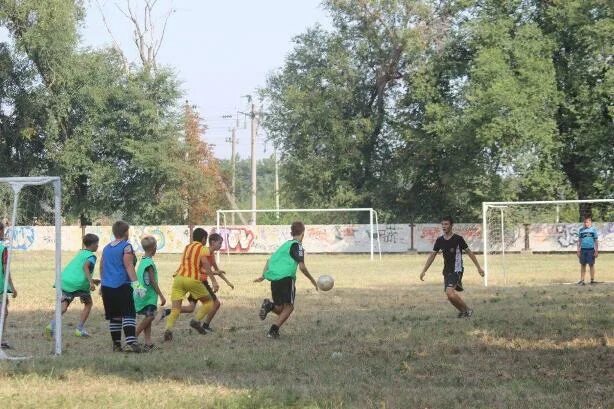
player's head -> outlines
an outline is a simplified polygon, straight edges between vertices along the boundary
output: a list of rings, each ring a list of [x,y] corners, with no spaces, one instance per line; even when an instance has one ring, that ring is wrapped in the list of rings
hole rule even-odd
[[[217,233],[214,233],[209,236],[209,248],[211,252],[220,250],[221,247],[223,242],[223,239],[221,235]]]
[[[195,241],[199,242],[203,244],[206,244],[208,235],[207,231],[202,228],[197,228],[193,230],[192,236],[192,240]]]
[[[304,238],[305,226],[302,221],[296,221],[292,223],[291,228],[291,233],[292,237],[299,240],[300,242]]]
[[[118,239],[123,239],[127,240],[129,237],[129,228],[130,228],[129,224],[124,221],[120,220],[115,222],[112,227],[112,232],[115,238]]]
[[[583,223],[585,227],[591,227],[592,223],[592,219],[591,216],[587,215],[583,217]]]
[[[442,229],[444,233],[449,233],[451,230],[454,223],[453,218],[450,216],[443,216],[441,220]]]
[[[144,251],[147,255],[151,256],[155,255],[157,248],[157,243],[156,238],[150,235],[146,235],[148,236],[144,236],[141,240],[141,245]]]
[[[82,241],[83,245],[83,249],[84,248],[93,252],[96,252],[98,248],[99,242],[99,238],[98,236],[94,234],[89,233],[85,235],[84,234]]]

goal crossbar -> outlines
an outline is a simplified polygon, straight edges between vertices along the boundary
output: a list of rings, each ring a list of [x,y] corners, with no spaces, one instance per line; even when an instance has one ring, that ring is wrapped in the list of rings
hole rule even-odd
[[[17,231],[16,218],[20,192],[24,186],[52,184],[54,189],[54,216],[55,238],[55,261],[54,265],[55,275],[56,300],[55,311],[55,336],[54,353],[59,356],[62,352],[61,333],[61,298],[62,294],[61,285],[61,182],[60,177],[54,176],[42,176],[38,177],[6,177],[0,178],[0,183],[6,183],[13,189],[13,204],[11,222],[11,233],[8,240],[8,255],[6,265],[4,288],[8,290],[8,284],[11,272],[11,263],[13,251],[13,244]],[[0,341],[2,341],[4,333],[4,328],[5,312],[7,305],[8,291],[4,291],[2,295],[2,310],[0,314]],[[25,357],[10,357],[2,350],[0,350],[0,359],[25,359]]]
[[[333,208],[331,209],[313,208],[307,209],[247,209],[243,210],[233,209],[220,209],[216,211],[217,227],[218,232],[220,229],[220,218],[224,216],[224,224],[226,224],[225,219],[225,214],[240,213],[286,213],[303,212],[307,213],[322,212],[369,212],[370,218],[370,259],[374,261],[374,241],[376,239],[380,261],[382,257],[381,252],[381,245],[379,231],[378,213],[372,208]]]
[[[517,205],[549,205],[572,204],[595,203],[614,203],[614,198],[608,198],[604,199],[578,199],[574,200],[528,201],[514,201],[482,202],[482,241],[485,273],[484,278],[484,285],[488,286],[488,241],[487,218],[487,213],[489,208],[495,208],[502,209],[508,206]],[[503,232],[503,214],[501,214],[501,228]],[[505,252],[504,245],[502,251],[503,257]]]

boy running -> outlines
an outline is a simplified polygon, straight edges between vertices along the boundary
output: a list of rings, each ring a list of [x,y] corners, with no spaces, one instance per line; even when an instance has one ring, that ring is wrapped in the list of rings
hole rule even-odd
[[[269,312],[273,312],[278,316],[275,322],[270,328],[267,337],[276,339],[280,336],[279,329],[289,317],[294,309],[296,272],[297,268],[311,281],[317,292],[318,288],[316,282],[309,272],[304,261],[304,250],[302,246],[305,230],[305,226],[300,220],[291,224],[292,240],[287,241],[276,250],[267,261],[261,277],[257,278],[254,282],[261,282],[265,279],[271,282],[272,301],[268,299],[264,299],[260,308],[259,315],[260,319],[264,320]]]
[[[5,224],[0,222],[0,307],[0,311],[4,314],[3,319],[3,334],[5,334],[7,315],[8,317],[8,297],[6,300],[6,307],[3,303],[5,290],[4,286],[6,278],[5,275],[7,271],[6,268],[8,257],[8,249],[5,245],[4,242]],[[11,294],[13,299],[17,297],[17,291],[12,281],[12,277],[8,276],[8,286],[6,290],[7,295]],[[2,340],[0,347],[2,349],[10,349],[11,347],[6,341]]]
[[[462,256],[463,251],[465,251],[477,268],[480,276],[484,277],[484,272],[474,254],[469,248],[463,237],[452,232],[453,224],[453,220],[450,216],[446,216],[441,220],[442,229],[444,234],[437,239],[434,245],[433,251],[428,258],[419,279],[424,280],[424,276],[438,253],[441,249],[444,260],[444,267],[443,271],[444,279],[444,290],[449,301],[453,305],[459,310],[458,318],[471,317],[473,313],[472,309],[468,308],[466,304],[457,292],[463,291],[462,282],[462,278],[464,269],[463,265]]]
[[[99,237],[93,234],[86,234],[82,239],[83,247],[64,269],[61,275],[61,286],[62,290],[61,311],[62,315],[66,312],[70,304],[75,298],[79,298],[83,304],[83,308],[78,325],[75,330],[75,336],[80,337],[89,337],[90,335],[84,328],[85,323],[89,316],[93,305],[91,293],[96,288],[93,279],[93,274],[96,261],[96,253],[99,243]],[[51,336],[55,330],[55,320],[51,320],[45,329],[46,333]]]
[[[594,266],[595,260],[598,256],[598,234],[596,229],[592,225],[592,220],[590,216],[584,217],[583,226],[579,230],[578,236],[579,238],[577,248],[577,254],[581,267],[580,272],[581,276],[578,285],[585,285],[586,266],[588,263],[590,270],[590,284],[595,284],[595,268]]]
[[[137,343],[136,330],[136,314],[133,293],[139,297],[145,296],[145,290],[137,280],[135,270],[136,260],[133,248],[128,241],[130,225],[123,221],[118,221],[113,224],[112,229],[115,239],[104,247],[102,255],[100,272],[101,276],[101,291],[105,312],[105,317],[109,322],[109,329],[113,344],[113,351],[118,353],[122,351],[140,353],[142,347]],[[125,336],[126,349],[122,348],[121,340],[122,328]]]
[[[155,317],[157,308],[158,296],[160,299],[160,304],[165,306],[166,300],[158,286],[158,278],[157,269],[153,260],[157,250],[157,243],[155,238],[151,236],[146,236],[141,241],[142,248],[145,252],[139,264],[136,274],[140,284],[146,291],[145,296],[141,298],[135,295],[134,298],[135,308],[137,313],[145,317],[138,325],[136,331],[137,339],[141,332],[144,332],[145,341],[143,349],[146,352],[151,351],[154,347],[151,336],[151,325]]]
[[[210,252],[206,245],[207,232],[201,228],[196,228],[192,235],[192,242],[184,250],[180,265],[174,276],[171,294],[172,307],[166,323],[166,330],[164,334],[164,341],[171,341],[173,337],[172,330],[176,320],[182,311],[182,301],[188,293],[202,304],[190,322],[190,326],[202,335],[207,333],[201,322],[214,307],[216,303],[213,289],[206,282],[207,276],[211,276],[215,288],[219,288],[213,277],[217,273],[212,271],[209,261]]]

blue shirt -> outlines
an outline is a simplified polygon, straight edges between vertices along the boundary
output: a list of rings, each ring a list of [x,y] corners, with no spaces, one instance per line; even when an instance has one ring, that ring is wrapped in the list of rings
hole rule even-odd
[[[598,235],[597,230],[593,227],[586,227],[582,226],[579,230],[578,234],[580,242],[580,247],[583,249],[595,249],[595,243],[598,239]]]
[[[123,261],[123,257],[125,253],[133,253],[132,247],[128,241],[123,240],[118,242],[112,242],[105,246],[102,253],[102,270],[101,285],[106,287],[117,288],[125,284],[129,284],[131,282]]]

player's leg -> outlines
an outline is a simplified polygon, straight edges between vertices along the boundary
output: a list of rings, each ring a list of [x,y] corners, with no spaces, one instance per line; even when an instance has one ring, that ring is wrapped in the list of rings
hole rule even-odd
[[[83,305],[83,309],[80,316],[80,320],[77,326],[75,331],[75,335],[81,337],[88,337],[91,335],[85,330],[84,326],[89,316],[93,306],[92,298],[90,294],[83,294],[80,298]]]
[[[275,324],[272,325],[268,332],[267,336],[271,338],[279,338],[279,329],[287,320],[294,310],[295,290],[295,279],[287,277],[276,283],[273,295],[275,307],[275,310],[279,311]]]
[[[144,335],[145,347],[146,351],[149,351],[154,347],[151,335],[151,328],[154,318],[155,317],[147,317],[142,321],[147,322],[147,325],[145,326],[143,331]]]
[[[589,265],[590,269],[591,284],[594,284],[596,282],[595,279],[595,265],[594,263]]]
[[[137,353],[142,352],[140,346],[137,341],[136,332],[136,313],[134,301],[133,290],[131,286],[126,284],[120,287],[121,293],[122,324],[122,328],[125,338],[126,346],[128,352],[133,352]]]
[[[150,350],[153,345],[151,334],[151,326],[155,318],[156,312],[156,306],[153,305],[149,305],[139,312],[145,316],[139,323],[137,327],[136,333],[137,337],[142,333],[144,333],[144,347],[146,351]]]
[[[213,303],[210,309],[204,318],[204,321],[202,325],[203,329],[209,332],[213,332],[213,330],[210,326],[211,322],[220,308],[221,307],[221,303],[219,299],[213,290],[207,282],[203,282],[204,285],[208,292],[211,299]]]
[[[3,306],[2,301],[3,293],[0,293],[0,307],[4,315],[3,328],[3,334],[7,335],[6,334],[6,326],[8,314],[8,309],[9,301],[7,297],[6,304],[6,308]],[[0,343],[0,348],[3,349],[11,349],[10,345],[3,339],[1,345]]]
[[[468,310],[468,308],[466,304],[460,296],[453,287],[449,287],[445,290],[448,301],[456,308],[457,308],[459,312],[464,313]]]
[[[586,267],[588,263],[587,256],[587,252],[583,249],[581,249],[580,256],[580,280],[577,285],[584,285],[585,283]]]
[[[466,316],[470,316],[472,314],[472,310],[469,309],[466,304],[463,300],[458,293],[456,289],[460,282],[462,277],[462,272],[453,272],[451,273],[444,273],[444,284],[446,296],[449,301],[459,312],[458,318]]]
[[[188,299],[187,297],[188,304],[184,306],[182,306],[181,311],[181,313],[191,313],[195,311],[198,300],[191,295],[193,294],[189,294]]]
[[[185,287],[185,278],[178,275],[174,277],[171,292],[171,311],[167,318],[166,325],[166,329],[164,335],[164,341],[170,341],[173,339],[172,330],[174,327],[174,325],[181,312],[182,306],[182,302],[185,295],[188,291]]]

